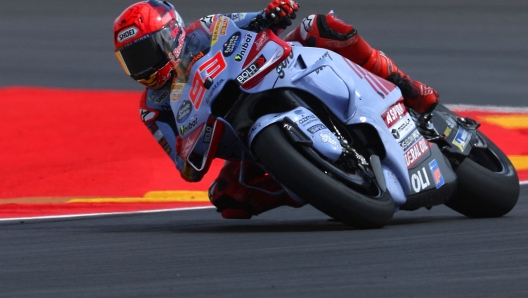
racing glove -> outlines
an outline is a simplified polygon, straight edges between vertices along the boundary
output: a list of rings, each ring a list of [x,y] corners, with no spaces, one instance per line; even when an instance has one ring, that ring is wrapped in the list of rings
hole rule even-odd
[[[271,22],[278,28],[285,29],[292,24],[292,20],[296,18],[296,14],[295,12],[299,10],[299,5],[295,1],[291,0],[274,0],[269,3],[265,10],[265,14],[267,19]]]

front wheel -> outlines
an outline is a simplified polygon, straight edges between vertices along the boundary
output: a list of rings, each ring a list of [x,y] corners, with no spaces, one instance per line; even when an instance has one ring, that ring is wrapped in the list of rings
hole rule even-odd
[[[253,152],[258,159],[275,178],[291,191],[305,200],[317,209],[335,219],[352,226],[363,229],[374,228],[381,228],[391,220],[394,213],[394,203],[391,196],[387,191],[374,195],[362,194],[348,187],[343,183],[319,167],[298,151],[294,145],[290,143],[279,126],[275,124],[267,127],[260,132],[252,143]],[[349,175],[344,172],[344,176]]]

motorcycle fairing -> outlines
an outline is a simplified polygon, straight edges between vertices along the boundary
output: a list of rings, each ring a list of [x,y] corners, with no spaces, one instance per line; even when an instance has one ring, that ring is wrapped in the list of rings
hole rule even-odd
[[[391,193],[404,193],[394,201],[401,205],[412,192],[411,178],[419,172],[410,173],[405,158],[405,152],[385,122],[383,115],[402,98],[400,90],[390,83],[370,73],[338,54],[324,49],[303,47],[295,43],[287,43],[266,32],[266,37],[236,27],[232,21],[219,18],[216,22],[222,22],[213,32],[218,41],[211,44],[211,49],[190,70],[189,82],[181,89],[181,96],[171,96],[171,105],[173,112],[177,114],[183,102],[191,101],[193,105],[185,123],[178,123],[182,139],[190,138],[185,144],[190,149],[186,158],[197,169],[205,170],[215,148],[202,144],[206,134],[205,127],[193,123],[206,123],[211,113],[211,103],[218,95],[228,81],[236,78],[242,90],[248,93],[264,92],[276,88],[290,88],[302,90],[322,99],[335,116],[346,125],[365,124],[371,125],[377,132],[385,148],[386,154],[382,161],[384,177],[399,183],[387,183],[387,187]],[[342,153],[340,142],[315,114],[302,106],[284,113],[266,115],[259,118],[251,128],[249,136],[249,144],[264,127],[277,122],[293,123],[309,139],[313,142],[312,147],[330,160],[337,160]],[[223,47],[225,41],[240,35],[242,42],[227,56]],[[226,156],[236,154],[225,149],[223,140],[218,154]],[[430,150],[415,162],[420,165],[432,154]],[[445,180],[444,164],[435,157],[436,163]],[[412,120],[402,137],[415,130],[415,124]],[[232,128],[226,125],[226,129],[217,135],[233,135]],[[193,152],[199,155],[196,163],[192,161]],[[433,184],[425,185],[419,191],[427,190]],[[249,67],[256,65],[258,69]],[[409,121],[408,117],[402,121]]]
[[[251,128],[249,132],[249,144],[251,149],[251,144],[256,135],[264,128],[271,124],[279,122],[285,122],[294,123],[300,131],[305,134],[306,139],[312,140],[312,145],[319,153],[333,161],[337,160],[342,155],[342,148],[338,139],[314,113],[303,107],[299,107],[288,112],[277,114],[270,114],[260,117]]]
[[[193,64],[189,70],[188,82],[181,82],[175,85],[181,88],[171,94],[171,107],[176,119],[181,119],[178,113],[185,102],[192,102],[191,112],[185,116],[186,122],[178,122],[178,130],[183,140],[193,134],[198,129],[205,129],[192,124],[206,122],[211,112],[212,99],[217,97],[229,80],[240,77],[250,66],[259,61],[263,61],[256,73],[251,73],[247,80],[238,83],[243,88],[253,88],[258,83],[290,54],[291,48],[288,44],[277,37],[269,30],[264,31],[259,34],[238,28],[229,18],[221,17],[216,20],[211,37],[210,48],[206,54],[199,59],[200,63]],[[233,38],[233,36],[240,36],[241,42],[229,52],[225,49],[226,43],[218,41]],[[204,154],[209,149],[202,146],[186,145],[193,148],[192,151],[199,154]],[[196,144],[205,134],[201,131],[198,138],[192,138]]]
[[[268,29],[261,32],[257,35],[249,53],[243,65],[245,72],[254,63],[258,61],[258,59],[262,57],[266,60],[264,64],[260,66],[258,70],[245,82],[241,83],[241,87],[246,90],[253,88],[271,71],[276,68],[279,64],[289,56],[291,52],[291,46],[287,43],[278,37],[269,29]],[[269,53],[273,53],[270,58]]]

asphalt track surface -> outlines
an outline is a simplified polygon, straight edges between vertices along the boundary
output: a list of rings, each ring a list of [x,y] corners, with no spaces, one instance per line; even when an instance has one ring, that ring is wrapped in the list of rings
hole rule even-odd
[[[468,219],[443,206],[427,210],[397,213],[393,221],[383,229],[366,231],[356,230],[332,221],[311,207],[277,209],[247,221],[225,221],[212,209],[158,213],[0,223],[0,297],[350,297],[528,297],[528,215],[527,186],[522,186],[518,206],[505,217],[496,219]],[[333,9],[354,23],[359,32],[375,47],[384,50],[405,71],[439,90],[444,103],[526,106],[528,58],[528,3],[524,1],[410,1],[362,1],[301,1],[301,15]],[[3,2],[0,9],[0,86],[40,86],[66,88],[140,90],[139,86],[124,75],[112,53],[112,22],[123,9],[135,1],[99,0],[90,1],[29,0]],[[178,7],[187,22],[213,12],[251,11],[265,6],[267,1],[195,1],[183,1]]]

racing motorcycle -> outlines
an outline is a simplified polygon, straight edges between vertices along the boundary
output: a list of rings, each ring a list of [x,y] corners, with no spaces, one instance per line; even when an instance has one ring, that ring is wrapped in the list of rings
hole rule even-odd
[[[195,171],[205,173],[214,158],[256,163],[272,176],[291,196],[305,201],[334,219],[358,228],[380,228],[388,223],[396,211],[428,208],[443,204],[468,217],[500,217],[512,210],[518,199],[520,188],[516,171],[507,157],[494,143],[478,130],[479,124],[470,118],[461,117],[440,104],[431,115],[420,116],[404,106],[401,92],[395,85],[373,74],[334,52],[320,48],[306,47],[294,42],[285,42],[268,29],[256,32],[240,29],[229,18],[219,17],[211,28],[211,42],[207,53],[200,52],[186,68],[187,76],[184,81],[174,86],[171,101],[182,142],[180,154]],[[242,170],[238,182],[245,184]]]

